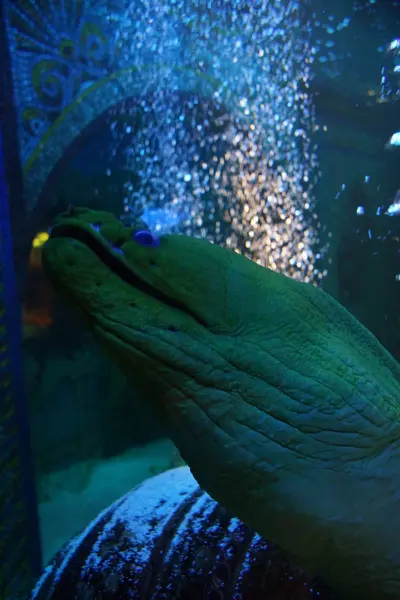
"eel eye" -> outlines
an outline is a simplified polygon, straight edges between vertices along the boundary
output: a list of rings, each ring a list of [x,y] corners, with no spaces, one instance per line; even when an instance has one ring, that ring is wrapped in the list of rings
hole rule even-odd
[[[139,230],[134,233],[134,240],[138,243],[143,246],[150,247],[157,247],[160,242],[159,238],[147,230]]]

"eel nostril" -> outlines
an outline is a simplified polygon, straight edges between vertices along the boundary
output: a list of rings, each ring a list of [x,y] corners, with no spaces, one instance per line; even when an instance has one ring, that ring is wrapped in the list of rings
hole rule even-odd
[[[84,207],[77,207],[70,203],[67,208],[64,214],[69,217],[74,217],[81,216],[88,212],[88,209]]]

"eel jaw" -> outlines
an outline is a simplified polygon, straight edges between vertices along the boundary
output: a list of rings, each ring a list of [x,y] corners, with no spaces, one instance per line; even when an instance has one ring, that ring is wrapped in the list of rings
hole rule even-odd
[[[172,298],[147,282],[136,273],[132,267],[123,259],[118,251],[116,251],[99,236],[94,228],[82,227],[72,223],[67,222],[55,226],[52,230],[51,235],[51,239],[68,239],[72,241],[79,242],[94,253],[100,262],[123,281],[144,294],[157,300],[161,303],[174,309],[191,316],[195,321],[204,327],[208,327],[200,315],[196,315],[180,301]]]

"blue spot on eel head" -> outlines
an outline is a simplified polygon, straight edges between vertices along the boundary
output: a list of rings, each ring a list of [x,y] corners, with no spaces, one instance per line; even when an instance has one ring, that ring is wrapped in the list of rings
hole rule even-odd
[[[138,243],[143,246],[150,247],[156,247],[160,244],[160,239],[149,231],[147,230],[139,230],[134,233],[133,239]]]

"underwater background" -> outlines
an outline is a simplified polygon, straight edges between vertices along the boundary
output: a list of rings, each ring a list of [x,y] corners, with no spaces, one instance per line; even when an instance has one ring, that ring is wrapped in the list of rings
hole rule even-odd
[[[40,571],[69,538],[86,526],[98,513],[146,478],[184,463],[141,398],[103,354],[74,313],[57,298],[41,267],[41,252],[54,216],[71,204],[107,210],[129,224],[140,217],[156,235],[174,232],[205,238],[243,254],[262,265],[325,289],[371,330],[397,360],[400,356],[400,1],[396,0],[141,0],[4,0],[1,5],[1,70],[0,205],[1,232],[0,343],[1,381],[0,402],[0,599],[23,597]]]

